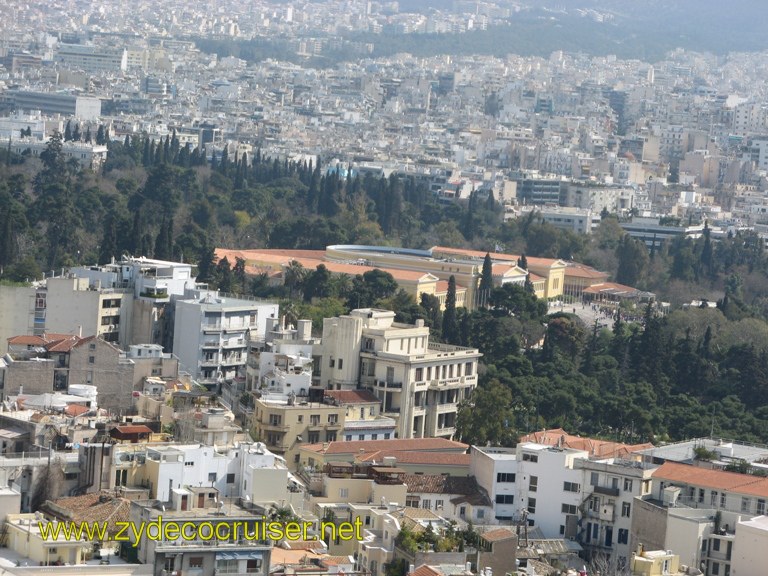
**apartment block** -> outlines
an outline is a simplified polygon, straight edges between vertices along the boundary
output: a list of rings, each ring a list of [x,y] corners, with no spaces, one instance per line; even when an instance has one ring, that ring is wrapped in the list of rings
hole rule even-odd
[[[209,292],[196,291],[193,298],[176,300],[175,307],[173,349],[179,359],[182,370],[189,372],[203,384],[212,387],[225,380],[244,379],[249,338],[265,334],[267,319],[278,317],[278,305],[274,303],[225,297]]]
[[[324,320],[322,346],[321,385],[330,390],[350,390],[362,388],[371,390],[381,402],[383,414],[397,420],[397,434],[399,438],[451,437],[455,432],[458,403],[468,397],[477,384],[477,365],[480,355],[479,350],[429,342],[429,330],[420,319],[413,325],[395,323],[394,312],[375,309],[357,309],[344,316]]]

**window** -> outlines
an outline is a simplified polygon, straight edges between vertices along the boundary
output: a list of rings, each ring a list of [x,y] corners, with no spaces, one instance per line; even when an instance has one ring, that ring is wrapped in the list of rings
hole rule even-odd
[[[515,481],[515,476],[517,476],[513,473],[497,473],[497,482],[500,483],[514,483]]]
[[[528,498],[528,504],[527,509],[529,513],[534,514],[535,514],[536,508],[536,499],[534,498]]]
[[[320,433],[318,432],[309,432],[308,435],[308,443],[312,444],[317,443],[320,441]]]
[[[624,502],[626,503],[622,503],[622,509],[621,516],[624,517],[629,518],[631,514],[631,505],[632,504]]]
[[[419,500],[420,500],[418,496],[412,496],[408,495],[407,497],[406,495],[406,507],[418,508],[419,506]]]
[[[468,361],[465,365],[465,376],[469,376],[473,375],[473,363]]]
[[[724,492],[723,491],[720,495],[720,507],[723,508],[726,506],[726,493]]]
[[[716,507],[717,504],[717,500],[718,492],[714,491],[711,491],[710,496],[710,506],[715,507]]]
[[[234,484],[235,482],[235,473],[228,473],[226,477],[226,483],[229,484]]]
[[[310,418],[310,425],[313,426],[318,426],[320,423],[320,415],[311,415]]]
[[[189,562],[189,568],[202,568],[203,566],[203,557],[190,557]]]
[[[484,519],[485,511],[485,510],[481,508],[482,509],[478,509],[476,513],[476,517],[479,521],[480,520]]]
[[[565,527],[564,525],[560,525],[559,529],[559,533],[560,535],[564,535],[565,533]]]
[[[497,494],[495,498],[496,505],[497,504],[514,504],[514,495],[511,495]]]
[[[338,362],[338,370],[341,370],[343,367],[343,359],[339,359]]]
[[[303,415],[298,415],[297,420],[297,421],[299,424],[303,423]]]
[[[330,358],[329,361],[329,366],[330,368],[334,368],[335,366],[335,360],[334,358]]]
[[[757,502],[757,506],[756,511],[757,515],[765,515],[766,505],[765,506],[766,502],[764,499],[758,499]]]
[[[618,490],[619,488],[619,478],[615,477],[611,477],[611,486],[614,490]]]
[[[246,566],[246,573],[254,573],[261,572],[262,566],[262,559],[248,559]]]
[[[345,435],[345,441],[351,441],[352,439],[352,435]]]
[[[573,492],[579,492],[580,490],[580,486],[578,483],[568,482],[564,482],[564,491]]]
[[[94,351],[92,350],[96,350],[96,344],[94,343],[90,343],[89,346],[89,350]],[[141,351],[142,350],[139,350],[139,354]]]
[[[340,488],[339,491],[339,497],[342,498],[348,498],[348,488]]]
[[[534,454],[527,453],[523,453],[523,461],[529,461],[533,463],[537,463],[538,461],[538,455]]]
[[[592,472],[590,478],[590,485],[593,486],[598,486],[599,484],[599,474],[595,472]]]
[[[338,415],[336,414],[329,414],[328,417],[328,423],[331,424],[337,424],[338,422]]]
[[[712,547],[713,551],[719,551],[720,549],[720,543],[721,543],[720,539],[715,538],[712,542]]]
[[[327,431],[326,434],[326,441],[329,442],[335,442],[337,439],[337,433],[334,431]]]
[[[279,426],[281,423],[281,415],[275,414],[270,414],[269,417],[269,425],[272,426]]]
[[[459,510],[459,516],[462,518],[464,518],[466,514],[466,507],[462,506]]]
[[[702,503],[704,502],[705,494],[705,490],[701,488],[698,491],[698,503]]]
[[[378,434],[372,434],[371,436],[371,440],[377,440],[378,438]]]
[[[95,362],[95,356],[89,356],[88,361],[89,364],[94,364]]]
[[[444,505],[444,500],[440,499],[435,501],[435,508],[436,510],[443,509]]]
[[[751,500],[750,498],[742,497],[741,502],[741,511],[744,512],[749,512],[751,507]]]
[[[389,433],[385,433],[384,435],[384,439],[390,439],[391,434]]]
[[[424,370],[423,368],[417,368],[415,371],[415,380],[418,382],[423,380],[423,376]]]
[[[365,440],[365,435],[363,434],[359,434],[358,436],[358,440],[362,441]]]
[[[617,543],[620,544],[628,544],[629,529],[620,529],[618,530],[618,534]]]
[[[217,478],[217,474],[216,472],[212,472],[208,474],[208,482],[216,482]]]
[[[531,476],[529,482],[529,491],[532,492],[536,492],[537,490],[538,478],[537,476]]]
[[[194,461],[187,461],[183,464],[187,467],[193,467],[194,465]]]
[[[718,576],[720,572],[720,564],[717,562],[713,562],[712,565],[712,575],[714,576]]]
[[[431,509],[431,500],[429,499],[424,499],[422,502],[422,508],[427,509]]]
[[[577,513],[577,506],[575,505],[566,504],[562,504],[561,511],[563,514],[576,515]]]
[[[624,479],[624,491],[631,492],[633,488],[633,481],[630,479]]]

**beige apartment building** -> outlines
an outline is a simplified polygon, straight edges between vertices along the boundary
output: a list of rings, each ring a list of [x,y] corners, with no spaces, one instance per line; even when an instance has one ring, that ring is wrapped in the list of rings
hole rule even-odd
[[[429,330],[420,319],[413,325],[394,322],[395,313],[387,310],[369,309],[357,309],[344,316],[324,320],[322,346],[321,385],[329,390],[352,390],[357,388],[370,389],[381,402],[383,414],[396,420],[398,438],[452,437],[455,432],[458,403],[468,397],[477,384],[477,365],[481,355],[477,349],[429,342]]]

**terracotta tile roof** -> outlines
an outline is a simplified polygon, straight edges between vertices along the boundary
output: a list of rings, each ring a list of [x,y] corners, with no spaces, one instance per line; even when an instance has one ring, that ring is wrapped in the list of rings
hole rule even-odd
[[[444,576],[441,571],[428,565],[425,564],[420,566],[411,573],[410,576]]]
[[[608,276],[608,273],[599,271],[589,266],[577,263],[569,263],[565,271],[565,277],[577,277],[607,280]]]
[[[69,337],[58,341],[50,345],[46,346],[47,352],[68,352],[77,344],[80,339],[78,336],[69,336]]]
[[[612,458],[625,457],[631,453],[653,447],[651,443],[632,445],[577,436],[568,434],[561,428],[535,432],[522,437],[520,443],[531,442],[551,446],[559,445],[564,448],[568,448],[587,451],[592,458]]]
[[[226,257],[233,265],[237,256],[246,260],[246,272],[256,274],[273,269],[281,271],[283,267],[294,261],[299,262],[305,269],[314,270],[320,264],[324,264],[330,272],[340,274],[348,274],[353,276],[377,269],[390,273],[396,281],[426,281],[437,278],[426,272],[420,271],[405,270],[375,266],[368,266],[335,262],[325,260],[325,251],[246,250],[242,251],[234,250],[216,249],[216,255],[220,258]],[[294,256],[291,252],[310,252],[312,256]]]
[[[584,289],[584,293],[599,293],[605,291],[636,293],[640,291],[636,288],[612,282],[604,282],[602,283],[593,285]]]
[[[46,333],[42,335],[19,335],[8,338],[8,343],[11,345],[39,346],[43,347],[48,344],[72,337],[72,334]]]
[[[151,434],[152,430],[148,427],[144,425],[126,425],[124,426],[117,426],[112,429],[115,430],[121,434]]]
[[[766,498],[768,494],[768,478],[704,468],[690,465],[671,462],[666,462],[653,472],[653,478],[670,482],[741,494]]]
[[[441,438],[415,438],[411,439],[372,440],[356,441],[337,441],[324,444],[320,443],[305,445],[301,448],[321,454],[354,454],[384,450],[393,452],[412,451],[436,451],[447,450],[455,452],[465,452],[469,446],[465,444]]]
[[[64,413],[69,416],[73,416],[74,417],[82,415],[90,410],[88,407],[76,404],[68,404],[64,410]]]
[[[52,501],[46,501],[41,508],[42,512],[48,516],[66,521],[70,520],[76,522],[107,522],[109,526],[109,532],[114,533],[117,529],[117,522],[126,522],[130,520],[130,500],[118,497],[106,492],[92,493],[79,496],[62,498]]]
[[[506,528],[498,528],[481,534],[481,538],[489,542],[501,541],[516,537],[516,534],[510,530]]]
[[[332,398],[342,405],[364,403],[380,403],[380,401],[370,390],[325,390],[325,396]]]
[[[409,494],[435,494],[455,496],[449,500],[454,505],[468,503],[474,506],[491,506],[491,501],[487,494],[477,483],[474,477],[426,474],[408,474],[402,477]]]
[[[345,565],[354,564],[354,560],[353,560],[348,556],[325,556],[319,560],[320,564],[326,567],[333,566]]]
[[[449,282],[444,280],[440,280],[436,282],[436,287],[435,289],[437,293],[447,292],[448,288]],[[456,289],[457,293],[460,292],[466,292],[466,288],[457,284]]]
[[[469,468],[471,460],[471,454],[452,452],[447,453],[435,452],[397,451],[385,450],[362,453],[356,460],[362,462],[370,461],[383,462],[384,458],[389,457],[395,457],[397,463],[444,466],[463,467]]]

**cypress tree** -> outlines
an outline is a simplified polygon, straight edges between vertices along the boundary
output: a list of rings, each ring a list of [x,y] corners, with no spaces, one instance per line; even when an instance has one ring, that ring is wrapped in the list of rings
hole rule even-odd
[[[443,314],[442,337],[444,341],[450,344],[458,344],[460,337],[460,332],[458,322],[456,307],[456,288],[455,277],[451,275],[448,282],[448,288],[446,297],[445,310]]]
[[[483,306],[487,305],[493,286],[493,269],[492,260],[489,253],[486,253],[483,262],[479,287],[479,305]]]

